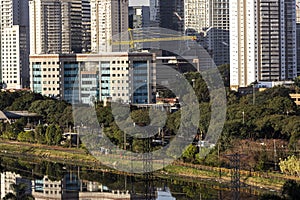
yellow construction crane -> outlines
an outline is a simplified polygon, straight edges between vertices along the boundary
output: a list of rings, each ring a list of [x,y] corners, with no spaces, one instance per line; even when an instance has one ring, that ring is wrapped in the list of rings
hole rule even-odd
[[[192,40],[196,40],[196,37],[194,36],[182,36],[170,34],[162,33],[155,33],[153,34],[157,34],[160,36],[168,36],[166,37],[159,37],[155,38],[155,37],[150,38],[134,39],[133,36],[133,30],[138,31],[135,29],[130,29],[129,27],[128,32],[129,36],[129,40],[127,41],[118,41],[110,40],[110,44],[113,45],[129,45],[131,49],[134,49],[135,47],[135,43],[153,42],[164,41],[173,41]],[[139,32],[142,33],[144,32]],[[145,35],[148,36],[150,35]]]

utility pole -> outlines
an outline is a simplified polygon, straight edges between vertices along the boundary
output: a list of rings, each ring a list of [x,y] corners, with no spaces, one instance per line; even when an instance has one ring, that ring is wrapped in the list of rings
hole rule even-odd
[[[148,137],[143,139],[143,146],[144,150],[143,155],[143,169],[144,175],[143,175],[145,183],[144,199],[147,200],[153,200],[154,198],[154,193],[153,174],[153,162],[152,157],[151,138],[148,132]]]
[[[78,125],[77,127],[77,148],[79,148],[79,131],[80,127]]]
[[[193,79],[192,78],[192,82],[193,86],[192,84],[193,88],[194,90],[195,88],[195,81],[197,80]]]
[[[253,84],[253,105],[255,105],[255,84]]]
[[[245,121],[244,114],[245,116],[245,112],[243,111],[242,111],[243,118],[242,119],[243,125]]]
[[[126,134],[124,130],[124,148],[122,149],[126,150]]]
[[[258,83],[256,80],[252,83],[251,84],[253,87],[253,105],[255,105],[255,97],[256,99],[255,94],[255,87]]]
[[[240,179],[240,160],[241,156],[245,156],[245,154],[233,153],[235,154],[224,155],[230,160],[231,166],[231,188],[233,196],[232,200],[240,200],[240,186],[241,188]]]
[[[221,170],[220,157],[220,143],[218,143],[218,159],[219,165],[218,163],[219,169],[219,177],[221,180]]]
[[[275,139],[273,140],[274,146],[274,169],[276,172],[277,168],[277,164],[276,159],[277,161],[277,155],[276,144],[276,140]]]

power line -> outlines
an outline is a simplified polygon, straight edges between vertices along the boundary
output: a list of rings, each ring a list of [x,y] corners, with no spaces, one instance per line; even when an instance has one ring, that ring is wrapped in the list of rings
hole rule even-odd
[[[226,157],[230,160],[231,166],[231,188],[233,196],[232,200],[240,200],[240,189],[241,185],[240,178],[240,161],[241,157],[246,156],[245,154],[233,153],[235,154],[229,154],[224,156]]]

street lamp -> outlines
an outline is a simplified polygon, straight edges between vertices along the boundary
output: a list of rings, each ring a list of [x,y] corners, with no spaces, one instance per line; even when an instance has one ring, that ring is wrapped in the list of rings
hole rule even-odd
[[[245,112],[243,110],[242,112],[243,117],[242,119],[243,125],[244,123],[244,116]]]
[[[250,84],[253,86],[253,105],[255,105],[255,87],[258,83],[256,79],[255,81]]]
[[[195,81],[197,80],[193,79],[192,78],[193,88],[195,88]]]

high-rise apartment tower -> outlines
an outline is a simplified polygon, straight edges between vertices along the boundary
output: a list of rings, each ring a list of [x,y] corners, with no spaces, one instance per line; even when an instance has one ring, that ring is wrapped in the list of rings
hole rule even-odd
[[[3,83],[3,87],[9,89],[18,89],[29,86],[29,41],[29,37],[28,0],[2,0],[0,4],[0,10],[1,48],[1,56],[0,60],[1,64],[1,82]]]
[[[128,31],[128,7],[129,3],[128,0],[90,0],[91,10],[91,48],[92,52],[96,53],[103,52],[110,52],[113,50],[110,44],[110,40],[115,36],[123,32]]]
[[[30,54],[64,53],[81,52],[82,50],[82,4],[81,0],[29,0],[30,26]]]
[[[229,52],[229,0],[185,0],[184,5],[184,28],[187,34],[198,34],[202,37],[204,37],[204,41],[202,45],[206,48],[212,57],[216,65],[228,64],[230,60]]]
[[[231,88],[235,89],[247,86],[255,82],[274,82],[291,80],[297,76],[296,43],[296,4],[295,0],[260,0],[250,1],[230,0],[230,61],[230,80]]]

